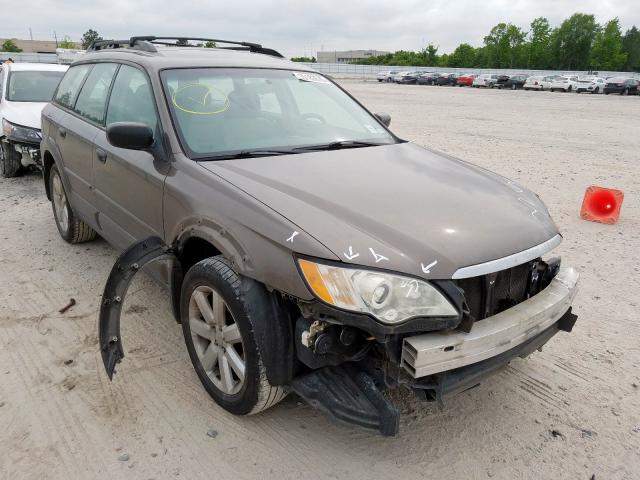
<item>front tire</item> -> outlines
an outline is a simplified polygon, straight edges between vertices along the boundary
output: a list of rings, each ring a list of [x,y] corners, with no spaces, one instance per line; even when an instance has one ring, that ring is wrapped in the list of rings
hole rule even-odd
[[[51,199],[55,223],[62,238],[69,243],[73,244],[86,242],[95,239],[96,233],[88,224],[77,218],[70,205],[67,198],[58,168],[55,164],[51,167],[49,178],[49,183]]]
[[[11,178],[19,175],[22,167],[21,160],[21,155],[13,148],[13,144],[6,142],[0,142],[0,172],[4,178]]]
[[[187,273],[184,279],[181,295],[181,320],[186,346],[194,368],[203,386],[216,403],[231,413],[238,415],[254,414],[271,407],[284,398],[287,392],[283,386],[270,386],[256,343],[250,318],[259,313],[250,310],[242,285],[243,279],[234,272],[229,263],[224,257],[218,256],[205,259],[195,264]]]

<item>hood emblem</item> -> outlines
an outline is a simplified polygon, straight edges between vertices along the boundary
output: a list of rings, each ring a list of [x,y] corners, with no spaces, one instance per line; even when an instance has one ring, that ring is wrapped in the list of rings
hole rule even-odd
[[[351,246],[349,246],[348,253],[344,252],[343,253],[344,257],[348,260],[352,260],[356,258],[361,254],[357,253],[354,253],[353,251],[353,247]]]
[[[423,273],[428,274],[430,273],[431,268],[435,266],[438,262],[437,260],[436,260],[431,263],[425,266],[425,265],[421,263],[421,268],[423,272]]]
[[[300,233],[298,231],[294,231],[291,236],[286,239],[286,243],[287,242],[293,243],[294,238]]]
[[[381,261],[389,261],[389,258],[380,254],[378,254],[371,248],[369,248],[369,250],[373,256],[375,260],[375,263],[379,263]]]

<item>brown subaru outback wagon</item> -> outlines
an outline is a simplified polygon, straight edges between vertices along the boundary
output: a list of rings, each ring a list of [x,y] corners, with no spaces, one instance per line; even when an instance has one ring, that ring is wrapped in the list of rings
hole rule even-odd
[[[181,324],[190,358],[205,389],[220,406],[236,414],[252,414],[270,407],[292,391],[338,419],[397,435],[399,412],[383,391],[392,388],[410,388],[420,399],[441,401],[445,396],[471,388],[516,357],[530,354],[561,330],[571,331],[577,317],[570,311],[579,275],[548,254],[562,239],[540,198],[516,183],[458,159],[404,141],[389,131],[389,115],[373,114],[329,78],[257,44],[216,40],[216,49],[188,46],[208,39],[137,37],[122,41],[98,41],[70,67],[43,113],[41,146],[46,190],[59,232],[70,244],[91,240],[98,234],[122,251],[106,283],[100,314],[100,349],[109,377],[124,355],[120,334],[120,311],[131,277],[150,261],[150,273],[169,286],[176,320]]]

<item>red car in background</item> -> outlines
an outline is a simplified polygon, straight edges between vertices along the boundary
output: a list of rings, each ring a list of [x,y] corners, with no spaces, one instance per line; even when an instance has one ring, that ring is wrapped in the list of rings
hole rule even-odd
[[[472,86],[473,80],[478,76],[475,74],[463,74],[457,78],[457,80],[456,84],[461,87],[464,86]]]

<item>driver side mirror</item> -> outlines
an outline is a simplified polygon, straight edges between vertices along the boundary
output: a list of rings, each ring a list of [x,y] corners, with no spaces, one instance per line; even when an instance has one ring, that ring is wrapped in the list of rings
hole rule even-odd
[[[116,147],[134,150],[144,150],[150,147],[153,143],[154,138],[153,131],[146,124],[135,122],[115,122],[107,125],[106,136],[110,144]]]
[[[391,122],[391,117],[389,114],[385,113],[376,113],[375,116],[387,127],[389,127]]]

